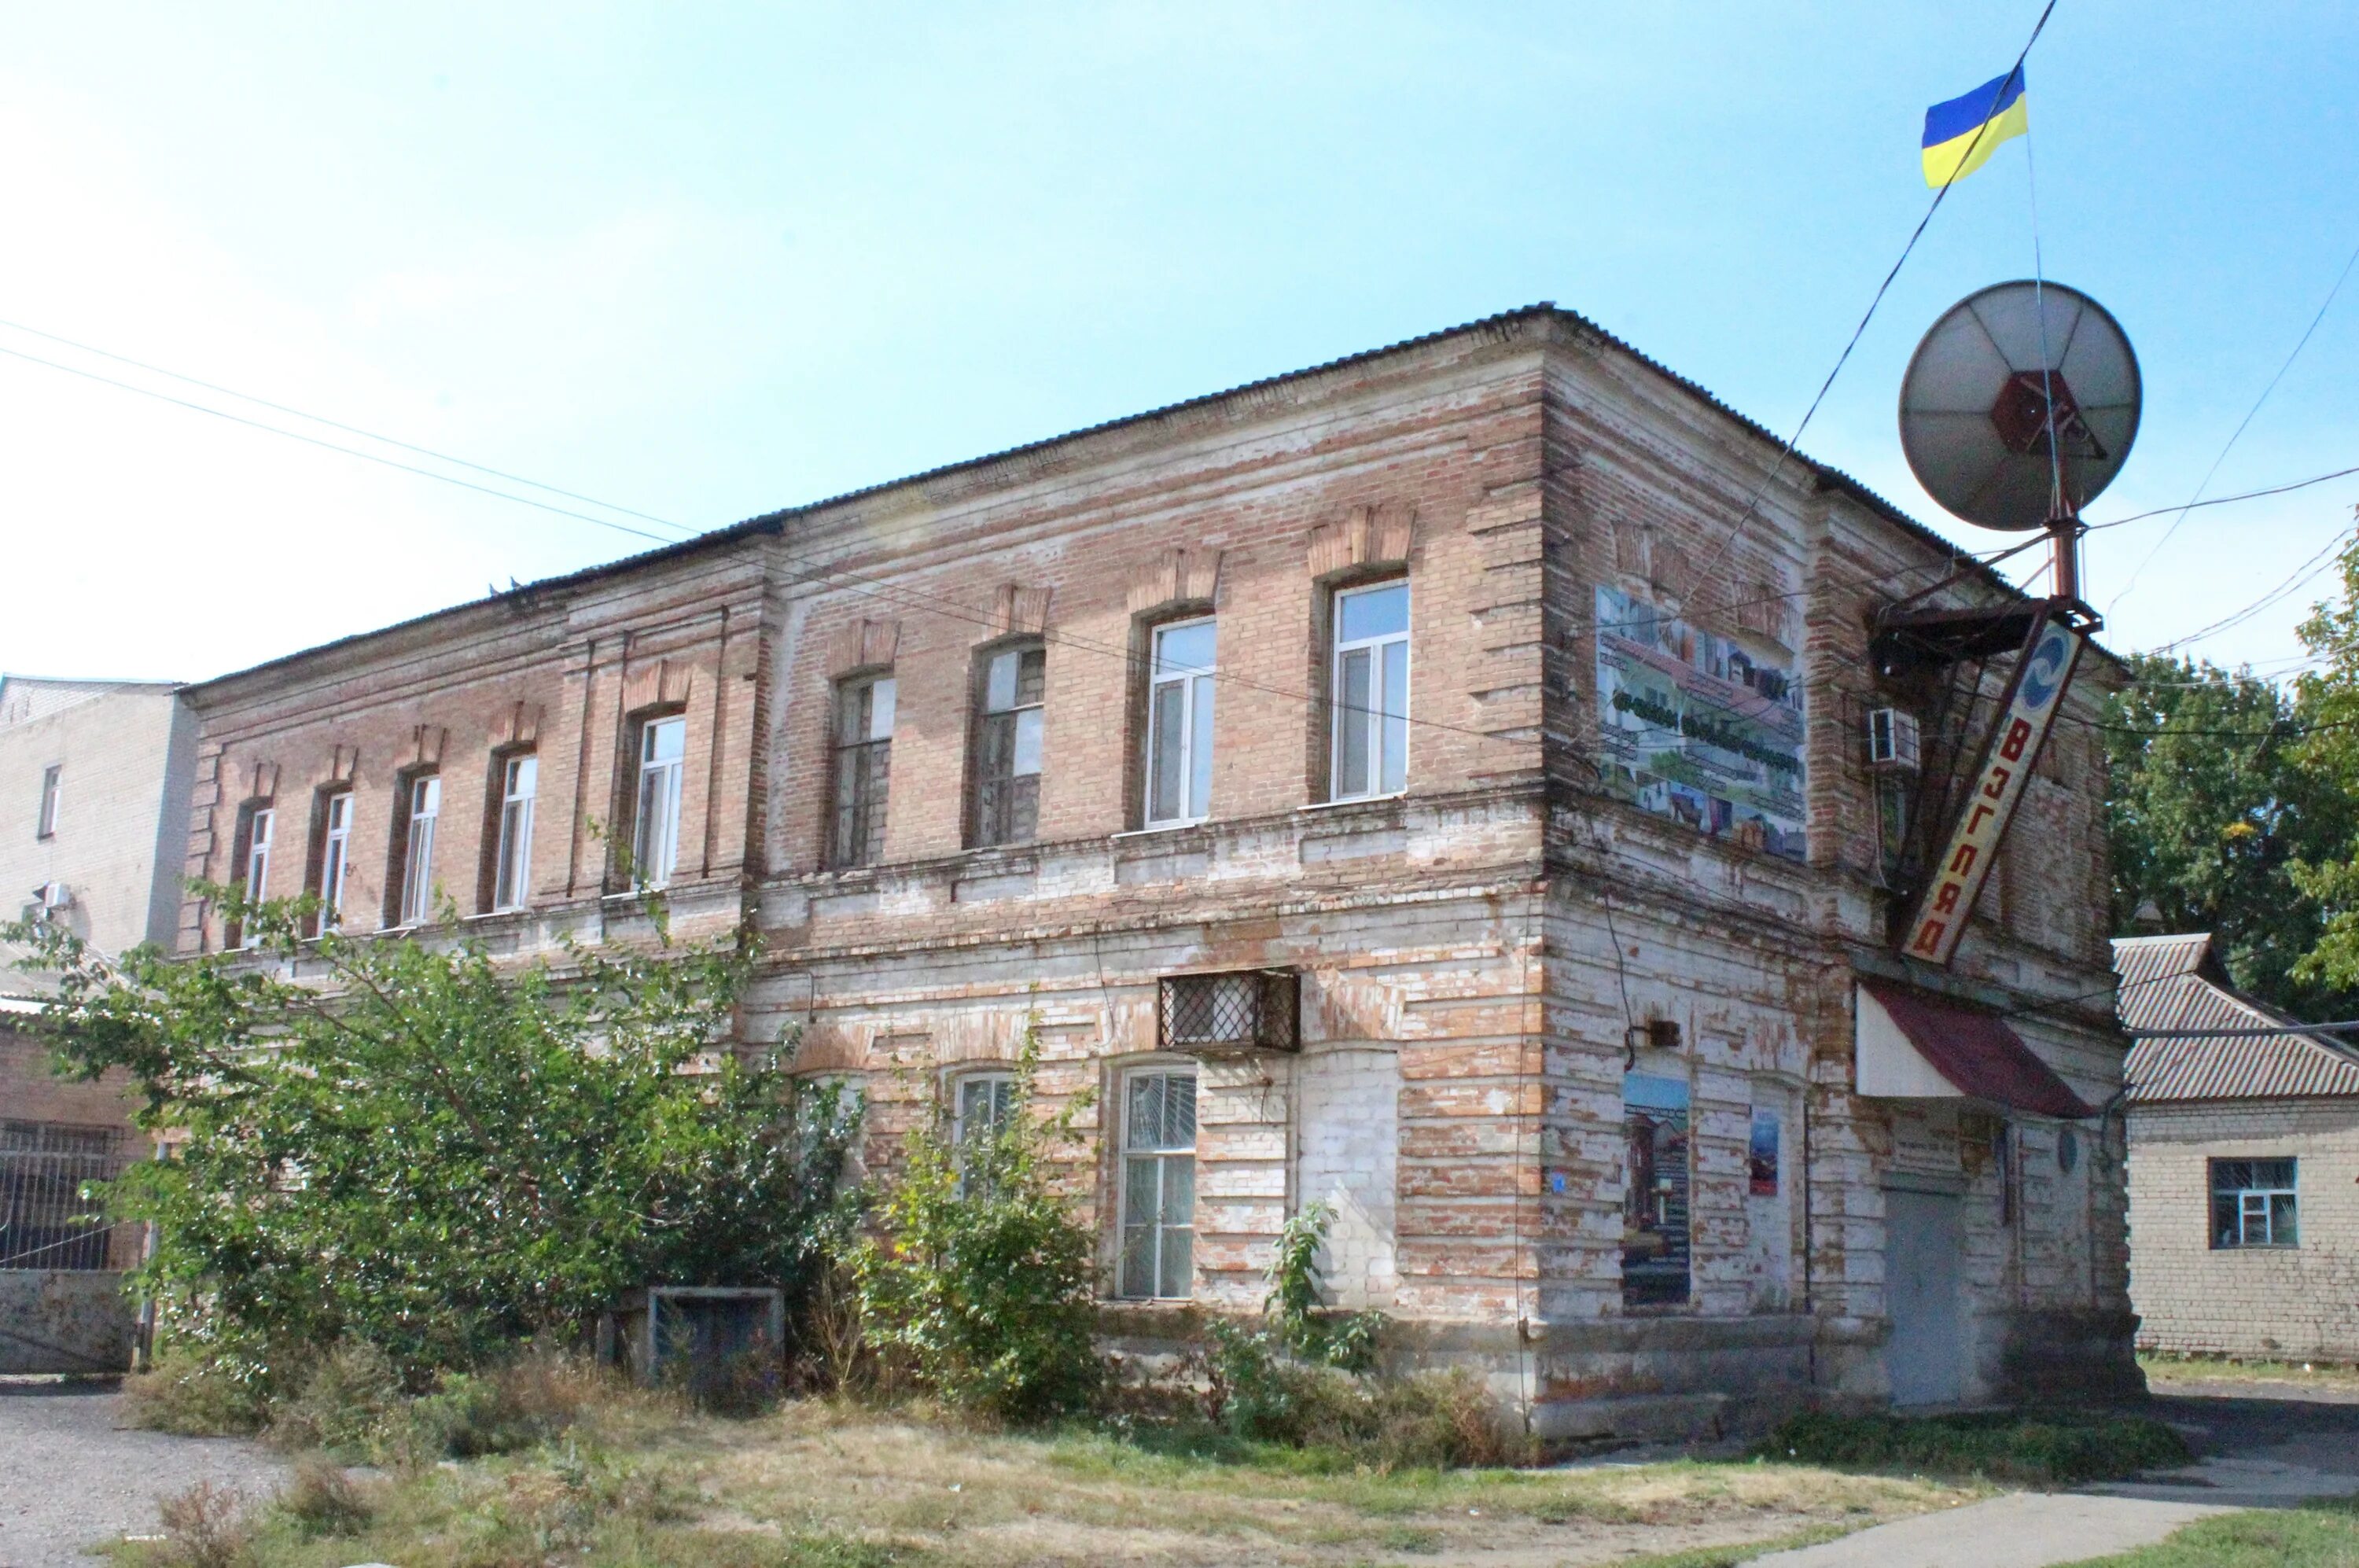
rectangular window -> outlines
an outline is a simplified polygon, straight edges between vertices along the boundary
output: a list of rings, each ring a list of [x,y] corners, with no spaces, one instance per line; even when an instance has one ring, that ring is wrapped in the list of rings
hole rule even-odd
[[[1191,1295],[1196,1125],[1196,1078],[1191,1072],[1158,1069],[1134,1073],[1125,1081],[1122,1135],[1120,1294],[1128,1299],[1184,1299]]]
[[[1660,1305],[1684,1303],[1690,1297],[1690,1088],[1684,1080],[1630,1072],[1625,1075],[1625,1218],[1623,1248],[1623,1295],[1625,1305]]]
[[[347,789],[326,794],[320,802],[320,848],[317,877],[312,890],[321,904],[316,920],[316,932],[324,934],[340,929],[348,875],[353,805],[353,793]]]
[[[972,843],[977,846],[1028,843],[1036,836],[1042,751],[1045,649],[1038,645],[1003,649],[987,659],[979,682]]]
[[[537,756],[526,754],[508,757],[501,764],[502,785],[497,833],[496,866],[493,905],[495,912],[524,909],[529,901],[531,846],[537,787]]]
[[[2269,1160],[2214,1160],[2210,1162],[2212,1196],[2212,1248],[2290,1247],[2298,1246],[2297,1161],[2292,1159]]]
[[[1408,696],[1408,585],[1404,580],[1336,594],[1333,668],[1331,674],[1330,702],[1332,714],[1332,799],[1340,800],[1395,794],[1405,790]]]
[[[61,764],[46,767],[42,776],[37,819],[37,838],[45,840],[53,837],[57,830],[61,777]]]
[[[1148,689],[1146,826],[1166,826],[1201,822],[1207,816],[1212,764],[1215,667],[1215,622],[1209,618],[1158,627],[1153,632]]]
[[[957,1080],[954,1090],[951,1142],[961,1165],[960,1186],[962,1194],[966,1186],[966,1150],[976,1141],[986,1138],[1006,1123],[1014,1105],[1015,1084],[1013,1073],[994,1072],[973,1073]]]
[[[659,888],[669,884],[676,868],[680,807],[685,727],[684,718],[673,717],[648,721],[642,725],[633,842],[634,887],[640,888]]]
[[[893,676],[879,676],[847,681],[838,689],[834,782],[834,818],[831,851],[831,864],[840,867],[871,866],[881,858],[886,822],[891,745],[894,733],[897,687]]]
[[[268,805],[248,805],[241,831],[240,880],[246,900],[257,903],[266,897],[275,822],[275,811]],[[230,939],[234,946],[250,947],[259,944],[260,931],[247,929],[234,932]]]
[[[401,846],[399,897],[395,923],[403,926],[422,924],[431,918],[433,889],[432,868],[440,799],[440,775],[429,774],[410,779],[404,787],[399,821],[399,843]]]

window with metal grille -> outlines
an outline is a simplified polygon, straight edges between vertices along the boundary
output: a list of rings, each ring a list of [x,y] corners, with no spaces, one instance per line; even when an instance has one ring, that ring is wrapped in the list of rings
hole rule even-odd
[[[968,1074],[957,1080],[954,1086],[951,1141],[960,1168],[959,1188],[962,1195],[969,1184],[968,1152],[973,1147],[991,1138],[1006,1126],[1014,1110],[1016,1084],[1013,1073],[993,1071]]]
[[[834,814],[831,862],[839,868],[874,866],[881,857],[886,822],[891,747],[895,726],[897,683],[888,674],[844,681],[838,689],[834,789]]]
[[[102,1270],[110,1268],[112,1228],[105,1223],[102,1200],[84,1194],[85,1183],[114,1180],[128,1161],[128,1135],[114,1130],[14,1120],[0,1122],[0,1269],[28,1269]]]
[[[1192,1070],[1155,1069],[1135,1071],[1124,1078],[1119,1293],[1129,1300],[1183,1299],[1192,1294],[1192,1247],[1195,1187],[1196,1079]]]
[[[2297,1161],[2292,1159],[2269,1160],[2212,1160],[2211,1165],[2212,1248],[2292,1247],[2299,1245],[2298,1222]]]
[[[978,682],[971,842],[976,847],[1028,843],[1036,836],[1044,719],[1045,648],[1036,645],[998,649],[985,660]]]
[[[1162,1049],[1193,1054],[1215,1054],[1260,1051],[1293,1051],[1299,1048],[1299,976],[1290,971],[1258,970],[1169,976],[1161,981],[1160,1028]]]

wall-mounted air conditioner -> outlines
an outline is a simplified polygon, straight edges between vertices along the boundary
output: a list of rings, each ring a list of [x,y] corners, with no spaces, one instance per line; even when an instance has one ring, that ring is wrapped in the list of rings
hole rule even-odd
[[[1876,769],[1915,772],[1920,768],[1920,729],[1915,715],[1896,708],[1879,708],[1868,712],[1866,724],[1869,765]]]
[[[32,901],[43,912],[54,912],[71,907],[73,900],[71,890],[63,883],[52,880],[43,883],[33,889]]]

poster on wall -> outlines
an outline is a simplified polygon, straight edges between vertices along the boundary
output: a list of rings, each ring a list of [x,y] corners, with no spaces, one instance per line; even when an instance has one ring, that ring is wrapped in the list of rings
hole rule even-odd
[[[1802,685],[1794,656],[1766,637],[1722,636],[1697,628],[1635,594],[1602,585],[1596,589],[1598,709],[1606,789],[1655,814],[1674,818],[1709,835],[1732,839],[1747,848],[1799,862],[1805,857]]]
[[[1628,1305],[1662,1305],[1684,1302],[1690,1296],[1689,1163],[1690,1095],[1686,1081],[1633,1072],[1625,1074],[1625,1205],[1622,1263],[1624,1301]]]

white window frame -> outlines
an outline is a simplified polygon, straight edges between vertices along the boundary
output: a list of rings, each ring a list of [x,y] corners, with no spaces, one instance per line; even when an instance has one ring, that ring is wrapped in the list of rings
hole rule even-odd
[[[354,792],[348,788],[330,791],[321,800],[322,835],[318,893],[321,902],[317,926],[320,935],[341,930],[343,900],[349,880],[351,832]]]
[[[2233,1194],[2237,1203],[2235,1240],[2223,1240],[2215,1233],[2212,1238],[2212,1250],[2234,1251],[2260,1249],[2290,1250],[2299,1246],[2299,1160],[2292,1156],[2265,1156],[2261,1157],[2212,1158],[2207,1161],[2207,1225],[2212,1224],[2220,1198]],[[2283,1186],[2220,1186],[2216,1168],[2223,1164],[2270,1165],[2282,1164],[2288,1167],[2289,1184]],[[2275,1203],[2279,1199],[2289,1201],[2293,1238],[2280,1241],[2277,1235]]]
[[[258,805],[248,808],[246,828],[246,844],[243,873],[245,896],[249,903],[258,903],[266,897],[275,822],[275,806]],[[261,932],[250,920],[240,932],[240,946],[246,949],[260,945]]]
[[[1408,578],[1400,575],[1335,593],[1332,606],[1333,636],[1329,674],[1331,728],[1329,799],[1335,801],[1387,798],[1406,792],[1410,691],[1413,670],[1411,623],[1413,603]],[[1345,672],[1347,659],[1364,654],[1368,661],[1370,701],[1364,757],[1366,789],[1348,791],[1343,788],[1346,735]],[[1347,604],[1355,598],[1398,590],[1403,598],[1403,625],[1401,630],[1347,639],[1343,636]],[[1384,674],[1390,648],[1400,649],[1400,711],[1397,715],[1385,708]],[[1385,740],[1392,719],[1398,722],[1398,783],[1386,784],[1387,763],[1394,760]]]
[[[43,771],[37,813],[36,840],[46,841],[56,836],[60,806],[62,763],[46,766]]]
[[[1123,1073],[1119,1079],[1120,1149],[1116,1173],[1116,1292],[1122,1300],[1190,1300],[1193,1292],[1197,1154],[1201,1133],[1195,1099],[1201,1086],[1194,1067],[1164,1062],[1138,1065]],[[1144,1148],[1138,1147],[1132,1126],[1133,1084],[1150,1076],[1185,1081],[1190,1086],[1191,1137],[1185,1146],[1165,1142]],[[1155,1162],[1157,1218],[1145,1222],[1152,1237],[1153,1278],[1139,1290],[1129,1277],[1129,1240],[1131,1230],[1131,1172],[1134,1163],[1145,1160]],[[1166,1225],[1161,1217],[1172,1162],[1184,1158],[1189,1170],[1190,1206],[1186,1225]],[[1184,1228],[1189,1236],[1186,1279],[1166,1279],[1166,1235]]]
[[[1203,822],[1208,816],[1218,658],[1216,616],[1201,616],[1158,625],[1150,631],[1143,816],[1144,826],[1152,828],[1183,826]],[[1214,640],[1213,662],[1201,667],[1164,667],[1162,649],[1167,635],[1198,628],[1211,628]],[[1180,797],[1177,811],[1158,811],[1158,752],[1168,740],[1177,748]],[[1169,688],[1178,688],[1180,720],[1177,739],[1167,735],[1160,699]]]
[[[493,911],[505,912],[528,908],[531,892],[530,869],[532,839],[537,794],[538,760],[536,752],[510,753],[501,759],[502,791],[494,884]]]
[[[441,783],[439,772],[411,776],[406,786],[403,867],[398,924],[405,927],[425,924],[431,916],[433,886],[432,865],[441,800]]]
[[[633,842],[634,887],[639,890],[654,890],[669,886],[677,868],[685,755],[685,719],[682,714],[649,718],[640,724]],[[679,735],[679,756],[658,758],[658,737],[673,732]]]

